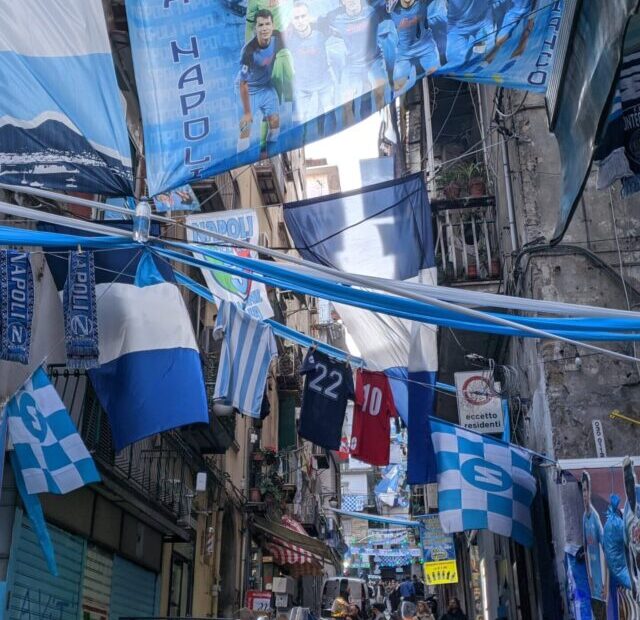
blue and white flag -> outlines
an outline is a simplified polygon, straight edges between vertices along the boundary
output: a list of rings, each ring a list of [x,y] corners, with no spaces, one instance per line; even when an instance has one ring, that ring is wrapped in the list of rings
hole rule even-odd
[[[33,276],[29,253],[15,250],[1,250],[0,258],[0,358],[7,361],[17,362],[27,365],[29,360],[34,301],[34,289]]]
[[[69,255],[69,270],[63,293],[63,304],[65,327],[65,344],[67,359],[67,367],[73,369],[88,369],[98,366],[98,333],[97,310],[95,287],[95,265],[93,252],[71,251]]]
[[[99,332],[99,367],[89,370],[89,376],[101,404],[108,415],[116,449],[120,449],[147,436],[188,424],[209,422],[207,403],[199,351],[187,309],[170,267],[142,248],[117,250],[95,253],[96,297]],[[68,260],[49,254],[47,260],[59,291],[63,288],[68,268]]]
[[[256,418],[260,418],[261,407],[264,396],[270,363],[277,355],[277,349],[271,326],[254,318],[234,303],[221,301],[215,327],[214,334],[223,340],[214,394],[214,398],[234,407],[241,413]]]
[[[440,520],[444,532],[451,533],[477,529],[487,529],[497,534],[508,537],[525,546],[531,546],[533,542],[530,508],[536,492],[536,481],[532,473],[532,456],[522,449],[441,421],[431,420],[433,446],[436,454],[438,474],[438,500]]]
[[[23,0],[2,3],[2,29],[0,33],[0,84],[4,84],[0,107],[0,178],[2,182],[110,195],[131,195],[133,181],[131,156],[121,94],[118,87],[107,29],[101,0]]]
[[[413,279],[436,285],[436,272],[430,207],[426,189],[421,175],[417,175],[366,187],[356,191],[331,195],[284,205],[284,217],[295,246],[304,258],[351,273],[401,280]],[[384,371],[390,379],[397,411],[408,427],[408,454],[407,475],[409,484],[423,484],[435,481],[435,461],[429,448],[429,416],[433,413],[437,364],[437,331],[434,327],[360,309],[343,304],[333,304],[348,330],[350,352],[363,358],[369,369]]]
[[[8,429],[18,465],[28,494],[47,493],[65,494],[90,483],[101,481],[93,460],[70,418],[66,408],[43,368],[39,367],[7,404]]]

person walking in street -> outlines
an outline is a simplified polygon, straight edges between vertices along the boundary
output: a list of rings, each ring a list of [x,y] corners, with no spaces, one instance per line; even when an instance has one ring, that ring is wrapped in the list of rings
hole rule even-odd
[[[417,620],[436,620],[436,619],[429,606],[426,601],[422,600],[417,602],[417,607],[416,616]]]
[[[426,598],[426,602],[431,612],[436,620],[438,617],[438,602],[435,596],[431,595]]]
[[[448,603],[447,611],[442,616],[440,620],[467,620],[467,616],[461,609],[459,600],[455,597],[451,597]]]
[[[400,612],[402,620],[416,620],[416,605],[412,602],[406,600],[402,602]]]
[[[344,579],[345,584],[341,584],[339,595],[334,600],[331,610],[331,616],[334,618],[346,618],[349,613],[349,589]]]
[[[411,580],[409,576],[406,576],[402,582],[399,587],[400,596],[403,601],[409,601],[415,603],[415,594],[416,596],[414,585]]]
[[[425,592],[425,585],[423,581],[419,579],[415,574],[413,577],[413,583],[416,601],[424,600]]]

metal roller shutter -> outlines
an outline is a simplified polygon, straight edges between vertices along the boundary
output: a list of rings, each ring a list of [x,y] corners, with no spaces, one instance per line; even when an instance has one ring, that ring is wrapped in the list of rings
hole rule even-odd
[[[89,546],[87,550],[83,581],[83,598],[82,602],[83,620],[106,620],[109,616],[112,581],[113,560],[111,554],[93,546]]]
[[[82,578],[85,552],[85,541],[53,526],[47,525],[55,551],[59,575],[55,577],[49,573],[36,535],[28,518],[20,510],[16,513],[8,574],[9,594],[8,620],[22,620],[26,618],[55,618],[59,620],[77,620],[79,616]]]
[[[116,620],[127,617],[150,617],[155,615],[157,596],[157,578],[156,574],[118,556],[114,556],[113,564],[112,585],[111,591],[110,620]]]

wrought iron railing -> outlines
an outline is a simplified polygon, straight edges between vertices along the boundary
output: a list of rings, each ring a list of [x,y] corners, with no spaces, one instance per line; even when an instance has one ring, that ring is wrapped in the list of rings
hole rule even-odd
[[[135,443],[118,452],[113,444],[109,420],[84,372],[80,371],[70,371],[62,365],[50,365],[48,370],[51,378],[72,416],[88,449],[101,470],[114,480],[125,484],[178,519],[186,517],[190,514],[194,472],[199,468],[196,460],[176,431],[165,432]]]
[[[444,283],[499,279],[501,269],[495,211],[495,201],[491,196],[482,198],[441,201],[432,205],[434,210],[436,243],[435,248],[439,282]]]

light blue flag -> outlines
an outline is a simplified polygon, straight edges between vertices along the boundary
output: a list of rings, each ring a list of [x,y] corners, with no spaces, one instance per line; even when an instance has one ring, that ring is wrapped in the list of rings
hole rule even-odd
[[[43,492],[61,494],[69,492],[87,484],[101,480],[93,460],[76,429],[62,401],[43,368],[39,367],[9,402],[6,409],[8,420],[9,433],[13,447],[14,470],[18,469],[26,492],[30,495]]]
[[[532,455],[520,448],[436,419],[431,421],[432,439],[437,461],[438,499],[440,521],[444,532],[451,533],[479,529],[487,529],[497,534],[508,537],[525,546],[530,546],[533,542],[530,507],[536,492],[536,481],[532,473]]]
[[[502,407],[504,423],[502,440],[506,443],[510,443],[511,438],[510,417],[508,401],[507,399],[502,399]]]
[[[15,451],[11,451],[11,462],[14,473],[17,488],[38,539],[49,570],[53,576],[58,576],[58,572],[53,545],[49,534],[41,505],[37,495],[32,495],[28,493],[22,473],[21,467],[17,457]]]

